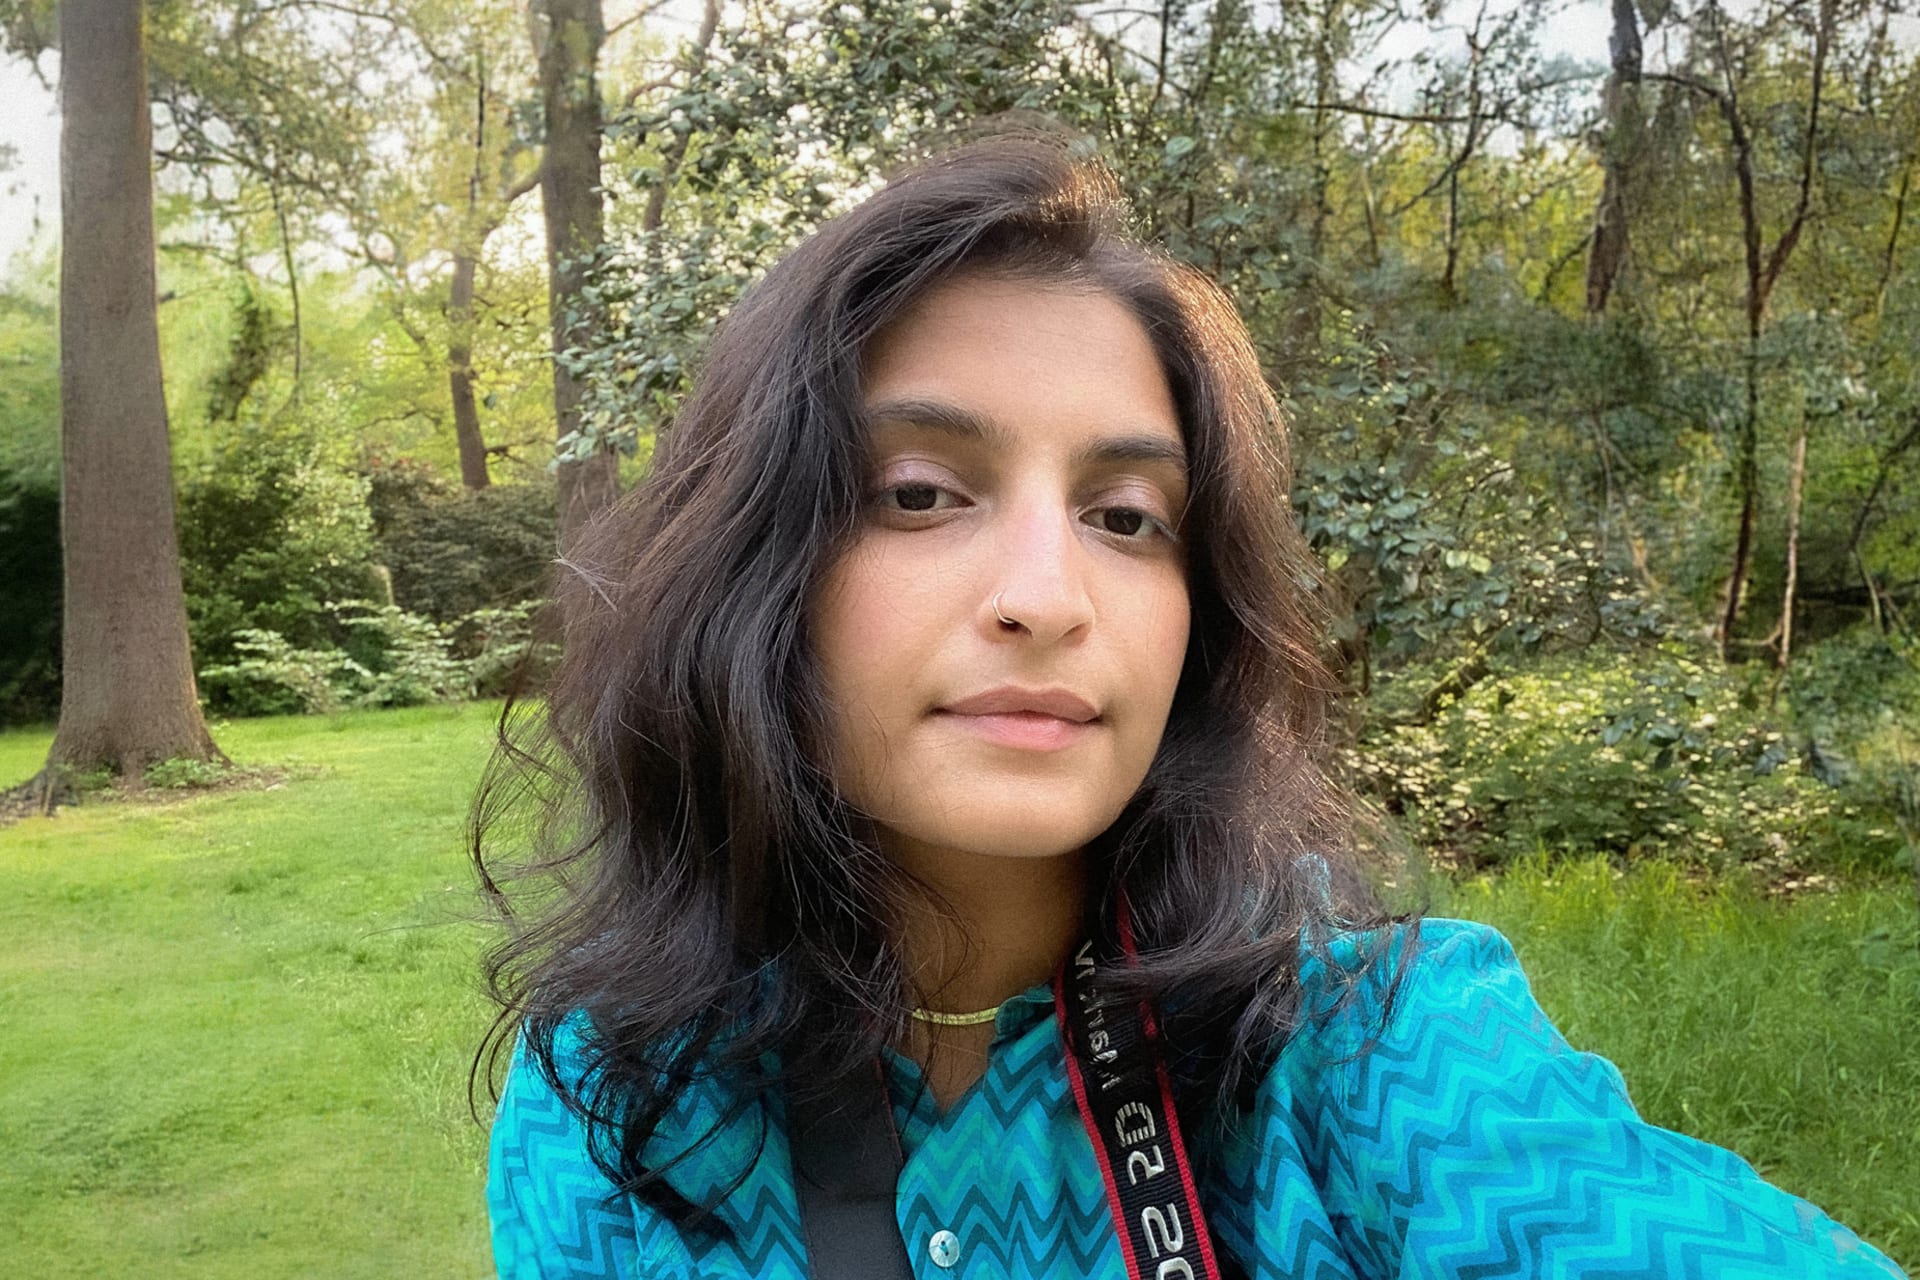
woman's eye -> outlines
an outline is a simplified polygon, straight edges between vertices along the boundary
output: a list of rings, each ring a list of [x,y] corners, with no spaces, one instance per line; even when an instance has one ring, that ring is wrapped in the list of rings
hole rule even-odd
[[[940,496],[950,492],[938,486],[927,483],[904,483],[885,486],[880,492],[880,498],[893,509],[904,512],[927,512],[937,509]]]
[[[1166,524],[1155,517],[1137,508],[1114,506],[1099,508],[1096,512],[1103,530],[1130,541],[1147,541],[1156,533],[1162,534],[1171,542],[1177,542],[1178,538]]]

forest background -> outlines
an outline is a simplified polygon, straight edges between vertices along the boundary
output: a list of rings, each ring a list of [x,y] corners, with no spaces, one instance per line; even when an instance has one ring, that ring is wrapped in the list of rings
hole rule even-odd
[[[1464,867],[1563,848],[1760,866],[1776,879],[1854,869],[1918,875],[1913,602],[1920,589],[1920,388],[1915,374],[1920,21],[1894,1],[1557,7],[1325,0],[1285,11],[1234,1],[1135,7],[1048,3],[660,4],[603,15],[598,4],[247,2],[149,5],[144,36],[156,193],[158,325],[191,667],[136,673],[226,716],[396,704],[494,693],[524,645],[561,529],[637,482],[715,323],[771,259],[918,149],[988,120],[1043,113],[1109,159],[1138,205],[1142,231],[1220,280],[1238,301],[1295,426],[1297,514],[1340,590],[1334,645],[1351,694],[1345,750],[1355,780],[1420,845]],[[57,239],[43,230],[12,257],[0,295],[0,540],[8,589],[0,621],[0,724],[53,719],[62,687]],[[177,728],[171,741],[98,733],[55,752],[93,780],[218,750]],[[14,64],[56,83],[60,51],[51,6],[0,4]],[[116,381],[131,366],[83,327]],[[1605,47],[1571,49],[1559,23]],[[114,617],[138,610],[120,581]]]
[[[1047,117],[1112,164],[1151,238],[1216,277],[1236,299],[1295,430],[1295,512],[1325,564],[1338,618],[1328,640],[1348,690],[1338,749],[1346,774],[1428,865],[1462,875],[1576,855],[1673,868],[1690,885],[1737,881],[1778,897],[1893,885],[1920,909],[1920,651],[1912,626],[1920,582],[1920,239],[1920,22],[1901,0],[1612,0],[1611,6],[1350,0],[1063,3],[1058,0],[671,1],[642,6],[589,0],[159,0],[146,6],[120,131],[148,149],[152,213],[77,249],[69,184],[68,266],[133,247],[153,261],[158,453],[131,448],[135,423],[76,437],[74,387],[138,381],[140,360],[62,303],[58,236],[28,225],[0,285],[0,725],[59,725],[44,769],[15,808],[136,784],[186,788],[245,780],[216,741],[234,719],[490,698],[552,643],[536,626],[541,584],[573,528],[640,480],[726,310],[778,254],[930,144],[1000,120]],[[6,54],[50,89],[80,71],[51,3],[0,0]],[[1863,980],[1920,983],[1920,910],[1850,940]],[[165,505],[75,506],[76,464],[159,482]],[[107,617],[182,636],[133,660],[87,647]],[[164,557],[130,583],[75,555],[86,539]]]

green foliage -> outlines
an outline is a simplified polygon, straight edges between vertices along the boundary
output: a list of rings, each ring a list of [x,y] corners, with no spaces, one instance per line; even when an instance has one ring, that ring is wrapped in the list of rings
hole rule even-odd
[[[1603,633],[1627,641],[1661,633],[1661,608],[1599,550],[1594,539],[1573,535],[1546,502],[1512,484],[1513,469],[1481,447],[1442,441],[1441,454],[1454,456],[1459,464],[1429,469],[1401,454],[1374,465],[1332,458],[1309,460],[1295,502],[1301,529],[1341,582],[1355,612],[1346,625],[1349,633],[1363,636],[1390,662],[1432,656],[1463,644],[1528,649],[1564,642],[1588,643]]]
[[[199,689],[210,705],[233,714],[247,716],[298,713],[331,713],[340,710],[350,697],[356,678],[363,681],[371,674],[360,663],[337,649],[307,649],[296,647],[276,631],[246,627],[235,634],[232,645],[240,656],[234,660],[202,667],[198,673]]]
[[[588,387],[581,431],[558,445],[557,458],[586,457],[610,440],[627,454],[647,454],[655,432],[668,426],[715,324],[779,254],[934,134],[1003,113],[1040,111],[1085,120],[1094,74],[1057,8],[1037,0],[987,0],[966,4],[868,0],[863,3],[790,11],[779,22],[727,24],[717,36],[720,48],[688,59],[688,72],[637,96],[608,122],[610,242],[584,299],[608,318],[592,345],[559,356]]]
[[[468,676],[478,697],[501,696],[523,680],[536,688],[560,656],[559,643],[542,637],[539,627],[542,602],[530,599],[508,607],[477,609],[468,614],[453,627],[453,651],[464,659]]]
[[[344,639],[325,607],[326,600],[356,598],[385,590],[375,570],[366,483],[328,457],[326,444],[294,426],[247,422],[231,433],[213,462],[183,484],[179,500],[179,536],[193,647],[197,663],[218,663],[238,653],[242,632],[271,630],[296,647],[315,647]]]
[[[274,337],[267,310],[249,282],[243,278],[237,290],[234,311],[234,330],[230,338],[226,362],[209,382],[207,414],[211,422],[235,422],[247,398],[269,371],[274,353]]]
[[[1858,859],[1870,865],[1885,862],[1920,878],[1920,646],[1911,638],[1860,627],[1815,646],[1795,663],[1786,687],[1795,725],[1806,740],[1809,764],[1817,775],[1846,790],[1872,819],[1852,844]]]
[[[36,474],[12,475],[0,466],[0,582],[6,585],[0,593],[0,724],[50,720],[58,713],[62,610],[62,565],[59,538],[59,493],[57,484]]]
[[[300,648],[272,630],[249,629],[235,639],[240,658],[200,669],[201,693],[220,710],[248,716],[294,713],[333,714],[349,708],[396,707],[455,702],[503,691],[523,669],[538,674],[558,656],[553,644],[535,639],[536,602],[478,610],[445,624],[389,604],[354,601],[324,606],[336,629],[346,637],[341,647]]]
[[[59,538],[60,479],[58,334],[49,281],[38,277],[0,290],[0,724],[50,720],[58,713],[61,646],[62,568]],[[36,277],[48,264],[35,264]]]
[[[49,283],[29,280],[0,290],[0,474],[9,474],[28,487],[57,485],[60,461],[59,428],[60,400],[57,323]]]
[[[1421,707],[1436,672],[1416,665],[1400,670],[1376,695],[1378,718],[1370,724],[1351,755],[1357,779],[1423,844],[1471,865],[1506,863],[1539,851],[1669,857],[1698,864],[1768,863],[1794,867],[1863,860],[1885,864],[1897,846],[1887,823],[1875,827],[1871,811],[1813,776],[1807,759],[1762,711],[1760,687],[1667,643],[1651,651],[1621,653],[1601,648],[1536,661],[1480,680],[1425,719]],[[1854,843],[1876,830],[1878,845]]]
[[[229,764],[186,757],[175,757],[153,763],[144,770],[144,779],[147,785],[166,790],[184,790],[216,787],[231,780],[237,773],[245,773]]]
[[[361,671],[364,683],[351,698],[352,705],[363,707],[410,706],[463,700],[473,695],[473,683],[466,664],[449,652],[453,628],[405,611],[392,604],[376,605],[357,602],[335,608],[350,633],[348,650],[368,655]]]
[[[403,608],[448,623],[483,608],[506,606],[538,595],[557,540],[557,511],[552,483],[500,484],[472,493],[443,481],[435,470],[411,459],[374,454],[365,465],[377,555],[390,572],[394,601]]]

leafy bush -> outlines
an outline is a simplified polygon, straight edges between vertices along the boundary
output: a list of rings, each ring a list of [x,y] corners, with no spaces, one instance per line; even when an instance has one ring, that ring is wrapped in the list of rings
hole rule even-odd
[[[450,653],[451,627],[403,610],[392,604],[374,606],[359,601],[340,607],[340,615],[357,640],[350,647],[368,655],[365,665],[353,663],[361,674],[362,686],[352,694],[351,705],[365,707],[400,707],[462,700],[472,695],[472,681],[465,664]]]
[[[1867,625],[1822,641],[1796,657],[1785,686],[1796,725],[1807,740],[1809,758],[1817,774],[1851,794],[1869,818],[1854,845],[1860,855],[1852,861],[1877,862],[1891,838],[1889,824],[1898,829],[1899,847],[1888,860],[1897,868],[1920,875],[1920,646],[1910,636],[1883,633]]]
[[[50,720],[58,714],[60,695],[59,675],[61,654],[62,568],[59,534],[59,487],[56,479],[30,474],[14,475],[0,470],[0,581],[7,585],[0,593],[0,724]]]
[[[183,484],[179,503],[182,565],[193,646],[197,661],[214,665],[239,656],[243,633],[273,631],[297,649],[335,647],[344,638],[324,602],[386,593],[375,563],[365,481],[326,456],[322,443],[293,427],[252,422],[235,429],[211,464]]]
[[[502,696],[519,675],[538,685],[559,656],[559,644],[537,637],[536,625],[543,602],[530,599],[509,607],[478,609],[465,616],[452,629],[454,652],[463,658],[472,687],[478,696]]]
[[[409,459],[375,456],[364,467],[378,555],[391,572],[393,601],[405,610],[448,623],[480,609],[507,605],[539,595],[557,540],[557,512],[553,484],[497,485],[471,493],[443,481],[422,463]]]
[[[1892,832],[1872,826],[1860,807],[1811,775],[1806,758],[1757,708],[1763,697],[1746,679],[1668,644],[1628,656],[1600,651],[1554,657],[1472,683],[1459,697],[1426,698],[1432,668],[1407,668],[1379,688],[1374,718],[1350,755],[1355,777],[1422,843],[1467,864],[1501,863],[1526,854],[1600,852],[1631,857],[1658,854],[1698,863],[1835,861],[1860,854],[1843,846],[1874,829],[1891,846]]]
[[[233,646],[241,656],[229,662],[203,667],[198,674],[201,693],[212,704],[234,714],[243,716],[300,713],[332,713],[350,704],[354,692],[371,674],[351,657],[336,649],[300,648],[273,630],[248,628],[236,633]]]
[[[271,630],[248,630],[235,640],[242,657],[201,670],[201,688],[209,700],[236,714],[332,713],[346,708],[395,707],[451,702],[501,692],[520,663],[530,661],[536,673],[552,662],[556,646],[534,640],[533,621],[538,605],[532,601],[511,608],[478,610],[453,623],[440,623],[391,605],[356,601],[325,606],[349,640],[344,648],[301,648]]]
[[[154,788],[178,790],[217,786],[237,773],[245,772],[229,764],[186,757],[173,757],[149,765],[144,772],[144,781]]]

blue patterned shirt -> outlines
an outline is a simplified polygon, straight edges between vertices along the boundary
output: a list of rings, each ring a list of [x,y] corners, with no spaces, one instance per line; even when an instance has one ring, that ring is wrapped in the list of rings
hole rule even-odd
[[[1770,1185],[1734,1153],[1643,1122],[1611,1062],[1570,1048],[1535,1002],[1507,940],[1486,926],[1435,918],[1421,924],[1421,945],[1386,1028],[1369,1052],[1350,1056],[1372,1014],[1359,999],[1321,1033],[1291,1042],[1262,1081],[1252,1113],[1189,1133],[1213,1239],[1256,1280],[1430,1280],[1481,1277],[1900,1280],[1898,1267],[1812,1205]],[[892,1060],[895,1117],[906,1158],[897,1190],[897,1224],[920,1280],[1124,1280],[1125,1269],[1093,1151],[1071,1094],[1047,986],[1003,1005],[985,1075],[943,1114],[906,1058]],[[668,1171],[669,1183],[695,1205],[711,1203],[751,1166],[716,1210],[729,1232],[684,1233],[634,1198],[615,1194],[587,1155],[583,1128],[517,1049],[493,1124],[487,1197],[501,1280],[804,1280],[806,1261],[785,1135],[749,1109]],[[689,1089],[647,1148],[650,1167],[695,1144],[728,1106],[716,1083]],[[562,1078],[578,1041],[561,1028]],[[1309,964],[1300,975],[1309,991],[1325,974]]]

